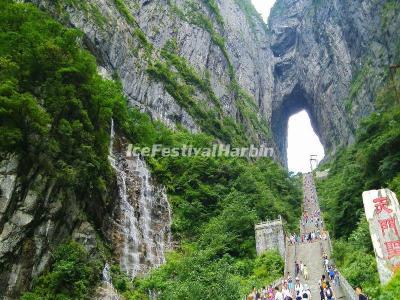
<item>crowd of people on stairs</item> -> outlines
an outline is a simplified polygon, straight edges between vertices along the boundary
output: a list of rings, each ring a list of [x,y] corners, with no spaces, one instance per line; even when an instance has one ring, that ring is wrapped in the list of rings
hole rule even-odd
[[[301,261],[295,261],[295,274],[287,273],[282,282],[276,287],[271,286],[260,289],[254,287],[252,292],[247,296],[247,300],[308,300],[312,298],[312,294],[315,296],[319,294],[319,299],[313,300],[338,300],[336,295],[337,289],[341,285],[339,273],[335,265],[333,265],[327,254],[322,248],[321,242],[321,250],[323,251],[321,259],[323,273],[318,281],[318,285],[314,285],[316,290],[311,291],[308,283],[310,284],[310,271],[308,266]],[[327,240],[329,237],[328,232],[324,230],[324,224],[318,202],[315,186],[311,174],[306,174],[303,181],[304,189],[304,194],[303,213],[300,223],[301,234],[293,233],[289,235],[288,240],[289,245],[295,245],[307,243],[312,243],[316,241]],[[355,290],[360,300],[369,300],[362,292],[361,286]],[[313,275],[318,276],[316,270],[311,270]],[[314,276],[311,280],[317,281]]]
[[[248,294],[247,300],[306,300],[311,299],[311,293],[310,289],[307,284],[301,284],[299,277],[296,277],[294,282],[289,273],[288,277],[282,282],[282,284],[278,287],[272,288],[272,286],[258,290],[254,286],[252,293]]]

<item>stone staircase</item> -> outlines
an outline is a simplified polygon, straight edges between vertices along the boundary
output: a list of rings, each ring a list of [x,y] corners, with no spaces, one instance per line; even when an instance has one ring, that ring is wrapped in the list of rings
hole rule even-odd
[[[309,277],[307,281],[300,273],[298,276],[302,284],[307,284],[310,288],[312,295],[312,299],[320,299],[318,282],[323,274],[327,275],[325,272],[322,261],[322,255],[324,251],[330,256],[331,250],[329,238],[325,240],[316,240],[310,243],[301,243],[294,245],[290,245],[289,242],[286,249],[285,268],[285,277],[289,271],[293,278],[295,275],[295,261],[302,262],[307,266]],[[335,299],[344,299],[352,300],[352,297],[348,297],[342,290],[341,286],[337,287],[332,286],[336,296]],[[317,200],[310,203],[303,202],[303,209],[311,212],[319,209],[318,201]],[[305,197],[317,199],[317,197],[314,185],[312,183],[312,188],[308,189],[304,188],[304,197]],[[314,223],[309,223],[303,228],[301,225],[301,233],[317,230],[317,228]],[[305,174],[305,180],[306,178],[313,183],[311,174]]]
[[[308,285],[312,294],[312,299],[320,300],[320,294],[319,281],[323,273],[328,279],[328,274],[326,274],[323,264],[322,256],[325,251],[330,259],[332,248],[329,233],[325,231],[326,239],[318,239],[310,243],[297,243],[293,245],[283,237],[279,236],[274,239],[270,236],[267,244],[261,237],[265,239],[265,235],[272,235],[272,232],[265,232],[263,237],[261,233],[256,234],[257,244],[260,249],[256,248],[258,253],[267,250],[272,247],[278,247],[284,245],[285,253],[284,257],[285,261],[284,276],[286,279],[288,271],[294,280],[295,276],[295,262],[303,262],[307,267],[309,275],[307,281],[302,274],[298,274],[301,283]],[[303,211],[312,212],[316,210],[320,210],[316,191],[311,172],[303,175],[304,180],[303,185],[304,192]],[[339,286],[332,286],[335,296],[335,300],[358,300],[354,290],[339,271]],[[315,223],[307,223],[304,227],[300,225],[300,234],[318,230]],[[281,285],[283,278],[273,282],[273,287]],[[306,180],[311,184],[311,188],[306,188]],[[265,224],[256,225],[256,229]],[[312,201],[305,201],[310,198],[315,199]],[[278,242],[277,240],[283,240]]]

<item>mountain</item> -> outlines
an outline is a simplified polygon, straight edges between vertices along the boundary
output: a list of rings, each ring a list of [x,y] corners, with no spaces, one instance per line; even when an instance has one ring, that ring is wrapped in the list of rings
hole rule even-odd
[[[191,241],[190,229],[196,239],[211,228],[211,220],[222,216],[229,205],[220,199],[231,194],[224,186],[246,196],[249,200],[249,217],[237,237],[251,235],[254,220],[273,218],[281,213],[292,227],[298,213],[298,190],[294,179],[272,162],[256,164],[218,161],[215,165],[202,161],[198,165],[164,160],[127,159],[124,154],[128,144],[150,145],[154,140],[177,145],[190,141],[204,145],[214,141],[238,146],[267,145],[275,150],[275,160],[286,166],[287,122],[290,115],[305,108],[329,157],[355,141],[355,132],[363,118],[375,110],[374,100],[379,87],[390,78],[389,65],[398,63],[400,48],[398,33],[400,22],[396,1],[356,0],[278,0],[271,11],[268,24],[264,23],[248,0],[136,0],[94,0],[88,1],[64,0],[32,0],[33,6],[4,1],[3,35],[0,54],[4,81],[1,91],[4,120],[4,133],[0,171],[1,200],[0,205],[0,294],[9,299],[19,298],[21,293],[32,288],[33,279],[57,266],[56,247],[71,238],[83,247],[72,244],[73,253],[85,253],[94,258],[87,262],[97,275],[111,256],[118,262],[122,272],[132,277],[165,263],[165,254],[183,241]],[[232,239],[217,250],[243,259],[242,249],[251,249],[255,240]],[[97,281],[99,276],[93,275],[87,286]],[[262,208],[264,204],[273,207],[268,213]],[[30,98],[23,102],[18,102],[28,93]],[[99,266],[92,266],[91,261],[99,262]],[[240,245],[240,251],[230,244]]]

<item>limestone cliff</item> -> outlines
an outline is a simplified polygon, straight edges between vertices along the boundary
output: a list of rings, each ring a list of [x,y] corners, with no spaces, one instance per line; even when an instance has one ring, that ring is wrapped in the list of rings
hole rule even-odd
[[[374,94],[381,81],[388,75],[387,68],[389,64],[398,63],[400,15],[387,8],[394,1],[357,0],[278,0],[271,13],[268,27],[254,12],[247,0],[190,1],[178,0],[114,0],[69,1],[33,0],[33,3],[67,25],[80,29],[84,34],[85,45],[97,58],[98,64],[120,81],[130,105],[136,106],[171,127],[181,124],[192,132],[205,131],[226,142],[268,144],[274,147],[282,164],[286,161],[287,120],[290,115],[301,109],[308,109],[313,125],[328,153],[334,152],[339,146],[351,143],[354,139],[354,131],[362,117],[374,111]],[[163,188],[156,184],[143,161],[126,162],[120,153],[125,149],[111,146],[113,166],[117,174],[114,187],[109,187],[107,206],[99,207],[82,206],[79,196],[53,186],[51,178],[44,178],[37,169],[25,170],[20,166],[18,157],[9,156],[2,159],[0,167],[1,202],[0,209],[0,294],[15,299],[30,286],[32,279],[43,271],[49,262],[51,250],[61,241],[70,237],[82,242],[90,252],[96,246],[96,233],[112,244],[123,269],[132,276],[162,263],[170,241],[170,208]],[[81,211],[96,216],[97,223],[92,224],[82,217]]]
[[[278,0],[271,12],[268,27],[250,8],[249,1],[221,0],[213,8],[214,1],[115,1],[95,0],[80,4],[74,1],[59,1],[33,0],[38,6],[52,13],[55,17],[84,32],[87,45],[106,69],[120,78],[130,103],[141,108],[170,126],[180,123],[192,131],[204,130],[220,138],[225,124],[222,119],[229,117],[246,128],[245,132],[251,142],[268,144],[274,147],[281,162],[286,163],[287,118],[295,112],[305,108],[309,113],[314,127],[328,154],[335,152],[337,148],[353,142],[355,129],[362,118],[374,110],[374,92],[388,73],[388,64],[394,64],[398,49],[399,16],[392,8],[393,1],[370,1]],[[161,51],[170,40],[176,44],[174,51],[193,71],[192,77],[204,78],[205,87],[184,78],[187,85],[193,88],[194,99],[181,98],[168,89],[168,78],[147,72],[154,62],[165,62],[172,66],[172,71],[182,77],[182,69],[176,66]],[[146,60],[143,40],[153,49]],[[211,107],[211,118],[205,117],[209,111],[201,109],[205,106]],[[249,93],[248,97],[242,97],[243,91]]]
[[[258,143],[271,142],[268,127],[272,97],[272,64],[262,62],[269,62],[272,55],[269,45],[270,39],[261,20],[254,15],[245,12],[234,0],[220,1],[215,9],[206,4],[214,1],[168,1],[164,0],[144,1],[116,1],[94,0],[83,3],[72,1],[58,1],[34,0],[33,2],[59,19],[84,32],[87,46],[97,57],[100,65],[119,78],[130,103],[150,113],[154,119],[161,120],[173,128],[177,122],[192,131],[203,130],[223,139],[222,128],[228,126],[225,118],[231,118],[239,124],[232,130],[240,131],[243,124],[250,142]],[[171,87],[190,90],[190,95],[175,95]],[[166,64],[170,67],[167,72],[157,73],[154,69],[159,69]],[[180,82],[173,81],[172,76],[176,76]]]
[[[328,155],[332,154],[339,146],[345,146],[354,142],[354,132],[363,117],[374,111],[374,102],[377,88],[388,75],[389,65],[398,63],[399,55],[399,38],[400,18],[393,1],[337,0],[330,1],[316,0],[278,0],[271,12],[269,26],[273,36],[271,47],[275,59],[273,75],[274,79],[272,126],[275,140],[283,157],[286,156],[286,142],[287,118],[300,109],[305,109],[309,112],[312,123]]]

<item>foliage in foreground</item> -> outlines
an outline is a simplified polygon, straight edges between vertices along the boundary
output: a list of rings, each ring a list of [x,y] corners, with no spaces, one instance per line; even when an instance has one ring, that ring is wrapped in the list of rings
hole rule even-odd
[[[102,266],[101,262],[97,260],[91,259],[87,252],[82,246],[75,242],[69,242],[58,247],[52,256],[53,262],[51,269],[47,273],[36,280],[32,291],[24,294],[21,300],[40,300],[67,299],[87,299],[92,289],[97,283]]]
[[[397,271],[391,281],[386,285],[382,287],[382,291],[378,298],[378,300],[395,299],[400,299],[400,271]]]
[[[144,278],[135,280],[133,283],[115,267],[113,269],[113,276],[114,284],[120,293],[128,299],[145,299],[146,295],[149,290],[157,291],[159,299],[237,299],[246,294],[250,291],[252,286],[256,286],[261,287],[281,277],[283,273],[284,263],[278,252],[274,251],[268,251],[256,259],[248,259],[236,260],[227,254],[216,260],[210,251],[199,251],[192,246],[184,245],[179,252],[170,253],[167,258],[168,263],[155,270]]]

